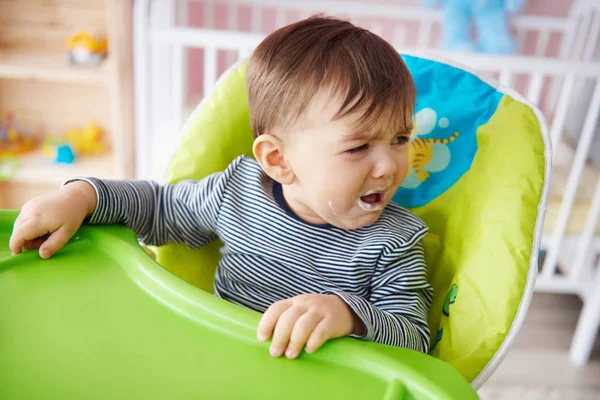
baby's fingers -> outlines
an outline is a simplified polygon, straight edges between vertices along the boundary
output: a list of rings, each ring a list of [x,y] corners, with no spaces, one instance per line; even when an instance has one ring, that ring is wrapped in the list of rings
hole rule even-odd
[[[292,303],[286,300],[282,301],[279,301],[272,304],[263,315],[259,323],[257,330],[257,336],[260,341],[264,341],[268,340],[271,336],[279,318],[281,314],[287,310],[291,305]]]
[[[270,349],[270,354],[275,357],[281,356],[285,351],[287,349],[291,334],[294,327],[299,318],[307,311],[300,307],[296,307],[292,306],[285,311],[279,318],[276,325],[273,335],[273,337]]]
[[[49,233],[48,227],[38,218],[30,218],[16,226],[10,239],[9,247],[10,247],[12,254],[19,254],[26,243]]]
[[[309,312],[302,315],[296,322],[292,331],[287,349],[285,355],[290,359],[298,357],[312,332],[319,323],[323,317],[321,315],[314,312]]]
[[[324,319],[319,322],[319,323],[312,332],[307,342],[305,349],[307,353],[312,353],[319,349],[328,339],[333,338],[329,330],[328,322]]]
[[[12,228],[15,229],[22,224],[33,218],[31,215],[25,215],[22,211],[17,217]]]
[[[62,247],[63,248],[76,231],[77,230],[64,225],[50,235],[46,241],[41,245],[39,253],[41,257],[45,259],[49,258],[59,251]]]

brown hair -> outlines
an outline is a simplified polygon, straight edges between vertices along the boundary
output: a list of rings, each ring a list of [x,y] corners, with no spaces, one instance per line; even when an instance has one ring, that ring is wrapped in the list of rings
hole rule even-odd
[[[295,122],[303,113],[316,93],[325,88],[342,101],[341,107],[334,118],[339,118],[356,111],[362,112],[360,120],[362,124],[370,124],[385,115],[398,131],[410,132],[412,125],[412,114],[415,104],[415,87],[409,72],[398,52],[388,43],[378,36],[349,22],[330,17],[314,16],[276,30],[263,40],[254,51],[249,61],[246,75],[252,130],[255,137],[270,131],[276,126],[284,130]]]

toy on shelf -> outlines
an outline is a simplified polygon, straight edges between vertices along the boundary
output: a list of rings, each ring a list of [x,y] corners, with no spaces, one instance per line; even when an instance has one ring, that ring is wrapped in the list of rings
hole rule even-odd
[[[481,52],[501,54],[511,54],[517,51],[517,42],[510,36],[507,14],[521,11],[524,7],[526,0],[421,0],[423,7],[445,6],[442,30],[442,48],[455,51],[473,52],[477,51]],[[472,34],[472,24],[474,24],[477,32],[477,43],[474,42]]]
[[[73,148],[76,153],[81,155],[94,154],[98,154],[105,151],[106,147],[102,140],[103,132],[99,126],[93,123],[89,123],[80,129],[71,129],[66,132],[65,137],[66,140],[73,145]]]
[[[33,150],[35,146],[35,141],[30,131],[22,130],[16,122],[12,114],[8,114],[7,118],[3,121],[0,122],[0,156],[18,156],[29,152]]]
[[[105,57],[106,57],[108,44],[106,38],[92,35],[85,31],[81,31],[67,39],[66,44],[68,61],[72,64],[90,66],[98,66]]]
[[[57,163],[70,164],[74,163],[77,157],[102,153],[106,150],[106,146],[102,140],[103,132],[99,126],[93,123],[89,123],[81,128],[73,128],[66,131],[63,135],[46,137],[42,147],[43,154]]]

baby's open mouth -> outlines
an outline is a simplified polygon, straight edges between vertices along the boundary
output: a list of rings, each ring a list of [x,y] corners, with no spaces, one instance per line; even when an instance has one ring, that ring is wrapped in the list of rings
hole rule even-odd
[[[360,197],[361,201],[362,201],[367,204],[373,205],[377,205],[384,202],[385,193],[381,192],[376,192],[374,193],[368,194]]]
[[[367,211],[373,211],[382,209],[386,205],[387,199],[387,191],[384,189],[376,189],[366,193],[365,195],[360,196],[357,202],[360,207]]]

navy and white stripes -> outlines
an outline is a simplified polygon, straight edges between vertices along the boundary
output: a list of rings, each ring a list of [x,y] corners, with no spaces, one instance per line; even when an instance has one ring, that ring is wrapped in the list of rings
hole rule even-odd
[[[345,301],[364,324],[366,340],[428,352],[429,343],[428,312],[432,299],[432,290],[428,282],[421,240],[428,230],[416,216],[394,204],[388,205],[376,223],[359,229],[344,230],[329,226],[317,226],[304,222],[293,216],[284,204],[279,204],[276,194],[280,187],[267,176],[256,162],[246,157],[239,157],[223,172],[214,174],[200,181],[182,181],[175,185],[162,186],[150,181],[108,181],[91,178],[86,180],[94,186],[98,195],[97,209],[90,218],[90,223],[124,223],[135,231],[142,242],[149,245],[161,245],[174,242],[185,243],[191,248],[198,248],[218,238],[224,243],[221,260],[215,276],[215,295],[229,301],[263,313],[275,301],[307,293],[335,294]]]

